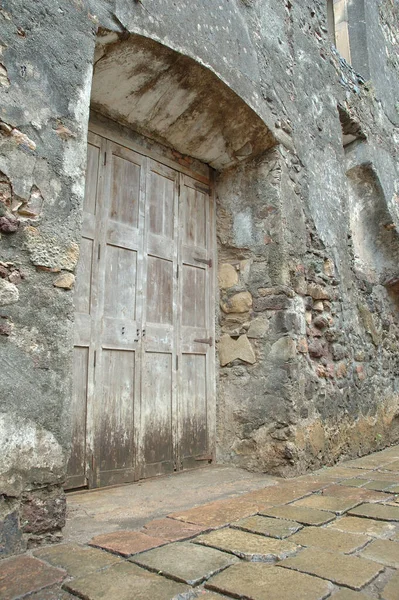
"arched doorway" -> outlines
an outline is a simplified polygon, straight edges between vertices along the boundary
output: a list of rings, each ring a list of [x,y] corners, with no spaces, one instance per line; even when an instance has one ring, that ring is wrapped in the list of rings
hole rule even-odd
[[[202,465],[214,458],[216,409],[215,362],[215,203],[212,167],[222,169],[259,154],[275,144],[270,132],[256,114],[208,69],[153,41],[135,35],[121,41],[112,37],[98,47],[99,56],[94,69],[91,101],[93,110],[89,131],[86,188],[80,261],[75,296],[75,347],[73,415],[73,449],[69,465],[69,487],[111,485]]]

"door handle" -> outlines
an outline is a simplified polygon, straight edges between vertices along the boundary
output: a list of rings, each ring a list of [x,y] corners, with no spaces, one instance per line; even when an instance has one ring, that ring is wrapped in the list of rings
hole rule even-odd
[[[197,343],[208,344],[206,345],[212,346],[213,344],[213,338],[211,337],[204,339],[194,339],[193,341]]]

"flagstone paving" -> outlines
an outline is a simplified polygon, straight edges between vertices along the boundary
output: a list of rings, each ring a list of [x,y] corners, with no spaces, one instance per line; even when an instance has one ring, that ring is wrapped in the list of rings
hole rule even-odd
[[[0,560],[0,600],[195,600],[226,600],[239,597],[254,600],[399,600],[399,445],[381,452],[296,478],[265,484],[265,488],[171,513],[166,506],[162,517],[139,525],[140,529],[121,529],[111,532],[108,523],[104,533],[96,536],[87,544],[65,543],[33,549],[23,555]]]

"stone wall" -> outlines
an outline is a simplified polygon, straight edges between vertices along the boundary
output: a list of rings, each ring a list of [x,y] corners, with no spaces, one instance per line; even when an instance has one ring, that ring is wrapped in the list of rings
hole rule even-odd
[[[397,252],[399,216],[398,125],[398,5],[396,0],[368,0],[366,24],[371,82],[357,75],[329,44],[325,0],[229,0],[169,3],[159,0],[79,0],[43,1],[4,0],[0,10],[0,243],[0,441],[6,452],[0,459],[0,552],[3,556],[57,534],[64,522],[64,500],[62,489],[69,446],[73,315],[72,291],[79,247],[91,81],[97,35],[123,42],[131,34],[152,39],[205,67],[260,118],[278,146],[217,174],[218,235],[220,291],[218,314],[218,445],[219,459],[252,469],[290,475],[399,441],[398,366],[398,275],[392,255]],[[362,205],[363,192],[367,192],[368,208]]]

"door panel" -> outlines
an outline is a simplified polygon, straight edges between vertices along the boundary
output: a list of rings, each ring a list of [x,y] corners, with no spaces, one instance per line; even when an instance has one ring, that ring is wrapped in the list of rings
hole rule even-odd
[[[71,480],[75,486],[87,484],[94,487],[126,482],[203,464],[202,459],[209,459],[213,447],[212,414],[214,401],[212,292],[213,212],[210,190],[202,183],[137,151],[90,133],[80,261],[75,291],[75,320],[74,446],[69,465]]]

